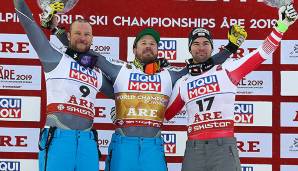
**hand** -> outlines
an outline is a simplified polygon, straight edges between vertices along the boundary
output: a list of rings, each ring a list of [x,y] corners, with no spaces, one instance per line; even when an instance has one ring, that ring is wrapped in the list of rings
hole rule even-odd
[[[163,58],[159,58],[158,61],[159,59],[160,65],[161,68],[170,66],[170,64],[167,59]]]
[[[64,8],[64,4],[61,2],[55,2],[55,3],[48,5],[41,15],[41,19],[40,17],[41,22],[41,26],[45,28],[51,29],[57,26],[57,17],[54,15],[58,12],[62,12]]]
[[[278,12],[279,14],[279,19],[277,23],[276,28],[281,32],[285,32],[288,28],[291,25],[297,20],[298,16],[297,11],[294,9],[293,4],[288,4],[290,5],[280,7]]]
[[[229,42],[227,46],[224,47],[232,53],[235,53],[241,45],[245,40],[247,37],[247,33],[244,28],[241,27],[235,24],[236,25],[231,26],[228,32],[228,38]]]

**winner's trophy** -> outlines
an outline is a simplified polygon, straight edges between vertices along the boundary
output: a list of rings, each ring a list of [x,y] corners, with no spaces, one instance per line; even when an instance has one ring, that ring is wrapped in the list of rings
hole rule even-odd
[[[62,12],[58,12],[61,13],[66,13],[72,9],[77,3],[80,0],[37,0],[37,2],[39,6],[43,11],[46,10],[49,5],[54,3],[57,2],[62,2],[64,4],[64,8]]]
[[[264,0],[264,3],[269,6],[279,8],[282,6],[284,6],[294,3],[294,0]]]
[[[55,17],[53,19],[53,17],[56,13],[60,14],[64,14],[71,10],[77,3],[80,0],[37,0],[37,2],[39,6],[42,10],[43,11],[41,15],[40,14],[41,26],[44,28],[48,28],[55,32],[57,28],[56,27],[57,21]]]

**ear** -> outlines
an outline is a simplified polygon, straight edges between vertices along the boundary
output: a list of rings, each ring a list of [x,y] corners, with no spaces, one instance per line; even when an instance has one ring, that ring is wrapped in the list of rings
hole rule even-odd
[[[67,36],[69,42],[70,40],[70,33],[68,31]]]
[[[135,56],[136,54],[136,48],[133,48],[133,52]]]

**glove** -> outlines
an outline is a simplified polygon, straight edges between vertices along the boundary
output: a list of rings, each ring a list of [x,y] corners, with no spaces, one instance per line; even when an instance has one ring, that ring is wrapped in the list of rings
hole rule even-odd
[[[159,58],[158,61],[159,59],[160,66],[161,68],[170,66],[170,64],[167,59],[163,58]]]
[[[116,112],[115,107],[113,107],[111,108],[110,117],[113,123],[115,123],[116,119]]]
[[[226,49],[232,53],[236,53],[236,52],[241,45],[245,40],[247,36],[247,32],[241,27],[235,24],[231,27],[230,28],[228,32],[228,38],[229,42],[228,45],[225,46]]]
[[[52,21],[54,14],[56,14],[58,12],[62,12],[64,8],[64,4],[61,2],[56,2],[51,4],[50,4],[46,7],[41,15],[41,19],[40,17],[41,22],[41,26],[44,28],[52,29],[52,28],[56,26],[52,26]]]
[[[294,23],[297,20],[298,16],[297,11],[294,9],[293,4],[288,4],[290,5],[280,7],[279,10],[279,20],[277,22],[276,26],[277,30],[283,33],[287,31],[288,27]]]

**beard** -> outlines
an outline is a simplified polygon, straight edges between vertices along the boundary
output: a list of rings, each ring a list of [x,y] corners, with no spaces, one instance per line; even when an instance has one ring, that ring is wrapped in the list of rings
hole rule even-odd
[[[91,44],[87,44],[82,42],[77,42],[71,43],[71,41],[69,47],[75,51],[78,52],[85,52],[89,51]]]
[[[146,50],[142,51],[142,53],[137,55],[143,64],[144,63],[150,63],[156,60],[157,58],[157,54],[154,53],[153,50],[149,49],[144,49]]]

